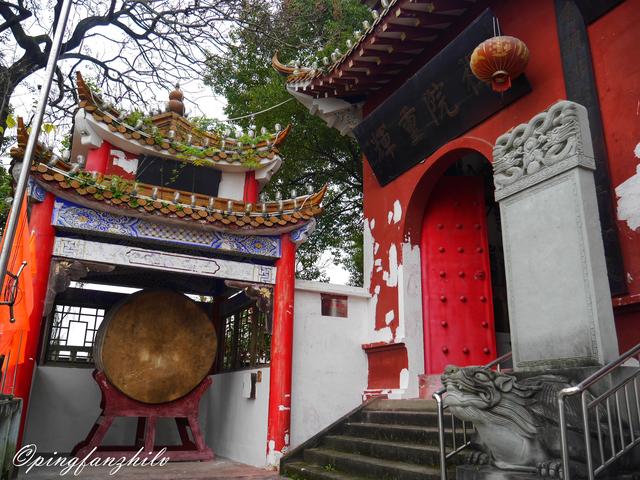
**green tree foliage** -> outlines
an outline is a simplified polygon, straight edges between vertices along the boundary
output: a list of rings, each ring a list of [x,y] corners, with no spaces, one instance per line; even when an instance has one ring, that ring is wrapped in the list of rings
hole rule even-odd
[[[226,112],[230,119],[262,110],[291,98],[284,85],[284,79],[271,67],[271,58],[277,50],[282,61],[298,60],[304,65],[310,65],[336,48],[345,51],[345,43],[371,14],[358,0],[283,0],[276,9],[266,3],[259,11],[250,10],[243,24],[230,32],[232,45],[223,55],[212,56],[209,61],[209,73],[204,81],[227,100]],[[277,108],[238,122],[244,126],[254,123],[259,130],[263,125],[271,130],[276,123],[293,125],[292,131],[281,149],[284,159],[283,165],[264,192],[272,199],[279,190],[285,199],[293,189],[300,195],[311,185],[316,191],[326,183],[330,186],[324,204],[326,209],[313,236],[299,250],[298,277],[309,279],[324,279],[317,265],[318,257],[325,251],[332,252],[334,262],[346,265],[350,273],[350,284],[362,284],[362,175],[361,152],[355,140],[341,135],[311,114],[294,99]]]
[[[0,234],[3,232],[7,220],[10,207],[10,201],[13,192],[12,187],[12,177],[3,166],[0,166]]]

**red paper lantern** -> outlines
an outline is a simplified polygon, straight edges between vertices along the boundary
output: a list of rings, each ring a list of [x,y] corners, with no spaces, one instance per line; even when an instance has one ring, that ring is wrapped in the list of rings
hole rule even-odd
[[[529,58],[529,51],[524,42],[517,38],[509,36],[497,36],[486,40],[476,47],[470,58],[470,69],[478,79],[491,84],[494,91],[501,92],[508,90],[511,86],[511,80],[516,78],[523,73]]]

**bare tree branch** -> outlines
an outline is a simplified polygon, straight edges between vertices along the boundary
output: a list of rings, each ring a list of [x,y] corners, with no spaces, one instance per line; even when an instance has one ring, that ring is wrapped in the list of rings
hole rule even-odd
[[[246,23],[247,13],[259,0],[76,0],[63,45],[56,78],[55,97],[51,101],[55,111],[49,113],[50,118],[61,119],[75,109],[74,87],[73,82],[75,70],[82,70],[89,76],[94,76],[105,94],[134,108],[145,107],[144,102],[154,100],[155,93],[159,88],[168,89],[177,82],[202,79],[206,71],[206,59],[225,50],[229,41],[227,33],[231,25]],[[47,3],[34,0],[0,1],[0,34],[4,32],[8,41],[0,43],[0,95],[11,97],[17,86],[28,80],[31,75],[45,67],[55,24],[60,12],[62,0],[55,1],[51,10],[46,10]],[[0,103],[0,126],[4,126],[10,107],[9,99],[3,97]],[[261,28],[257,24],[246,28]]]

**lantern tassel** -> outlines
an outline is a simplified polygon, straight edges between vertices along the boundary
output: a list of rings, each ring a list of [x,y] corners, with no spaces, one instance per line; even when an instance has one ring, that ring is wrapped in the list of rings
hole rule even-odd
[[[503,92],[511,88],[512,85],[511,78],[506,72],[497,72],[493,76],[491,80],[491,84],[493,91],[498,92]]]

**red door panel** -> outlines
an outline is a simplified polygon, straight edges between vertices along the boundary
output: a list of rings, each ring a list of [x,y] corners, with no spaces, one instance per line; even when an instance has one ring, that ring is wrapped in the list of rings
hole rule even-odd
[[[421,241],[425,372],[429,374],[441,373],[447,364],[455,364],[460,366],[485,364],[495,357],[496,351],[492,296],[483,181],[483,177],[443,176],[436,185],[430,197],[424,216]]]

